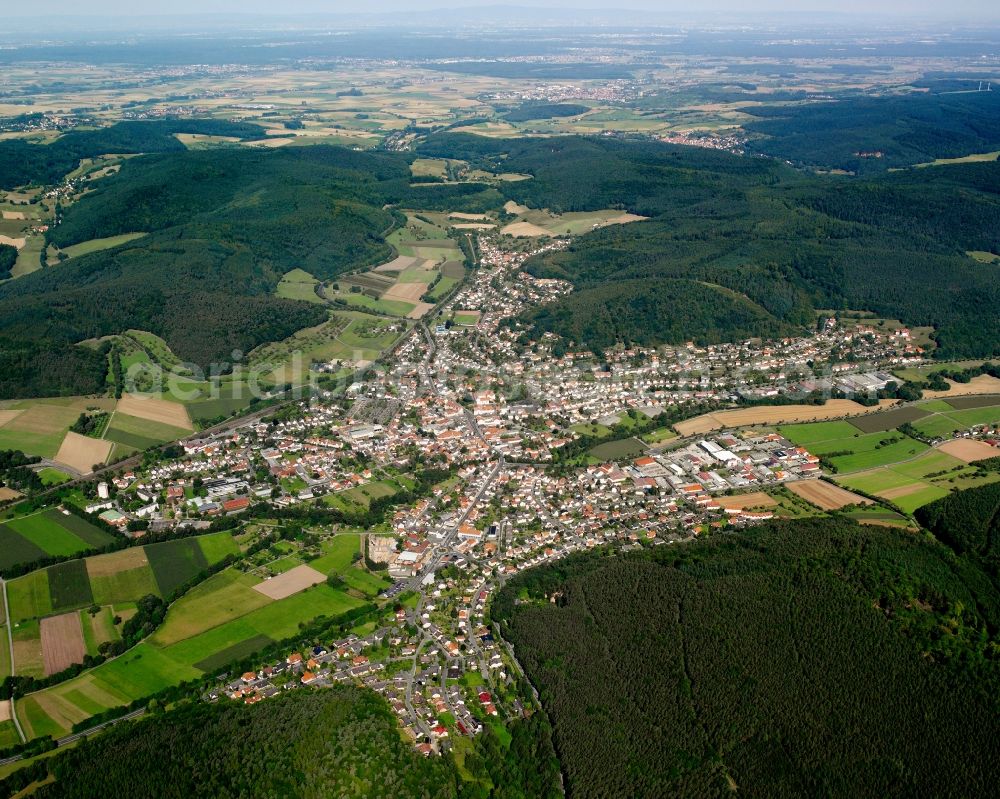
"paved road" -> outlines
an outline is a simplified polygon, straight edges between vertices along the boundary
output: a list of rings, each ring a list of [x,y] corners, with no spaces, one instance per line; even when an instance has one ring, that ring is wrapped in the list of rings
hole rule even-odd
[[[5,625],[7,632],[7,645],[9,649],[9,658],[10,670],[13,675],[14,671],[14,652],[8,599],[7,594],[7,582],[2,578],[0,578],[0,590],[2,592],[5,620]],[[14,723],[15,727],[22,742],[26,739],[14,709],[14,700],[10,699],[10,706],[11,717]]]
[[[141,708],[123,716],[99,724],[82,731],[64,737],[56,740],[56,744],[57,748],[67,746],[83,738],[93,734],[113,725],[140,717],[146,712],[144,708]],[[4,766],[24,759],[24,755],[18,754],[0,761],[0,766]]]

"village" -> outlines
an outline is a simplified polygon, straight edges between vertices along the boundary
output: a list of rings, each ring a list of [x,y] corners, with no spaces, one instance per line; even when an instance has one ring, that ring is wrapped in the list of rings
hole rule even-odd
[[[774,518],[776,505],[763,492],[821,476],[821,458],[772,429],[708,424],[698,415],[744,403],[823,394],[872,399],[894,379],[887,370],[925,361],[907,329],[840,324],[831,317],[806,338],[724,345],[620,349],[605,356],[564,350],[551,335],[525,344],[515,319],[526,306],[550,301],[571,288],[565,282],[534,278],[522,269],[525,260],[541,248],[511,247],[485,235],[479,240],[480,266],[439,312],[441,320],[474,317],[474,323],[416,326],[384,369],[372,369],[339,392],[326,391],[269,421],[258,417],[219,434],[185,441],[182,454],[101,482],[89,510],[133,537],[185,528],[206,529],[217,519],[311,505],[337,511],[365,526],[366,557],[393,581],[377,598],[387,614],[376,630],[318,642],[240,675],[227,675],[205,698],[256,703],[291,689],[309,690],[342,682],[363,683],[386,698],[412,742],[425,754],[449,750],[455,736],[475,736],[484,726],[525,713],[524,679],[513,653],[490,626],[489,600],[506,579],[524,569],[594,547],[628,548],[677,544],[714,530],[735,529]],[[392,507],[378,520],[371,510],[376,499]],[[336,537],[337,523],[319,532]],[[406,490],[412,501],[392,501]]]

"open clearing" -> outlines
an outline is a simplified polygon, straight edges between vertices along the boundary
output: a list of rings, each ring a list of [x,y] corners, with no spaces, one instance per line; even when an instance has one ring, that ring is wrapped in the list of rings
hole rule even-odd
[[[49,675],[59,673],[75,663],[81,663],[86,652],[79,612],[72,612],[42,619],[40,625],[41,637],[45,674]]]
[[[140,397],[135,395],[125,394],[118,402],[116,411],[132,416],[171,426],[190,430],[194,429],[186,407],[182,404],[152,397]]]
[[[791,492],[810,503],[823,510],[834,510],[850,505],[871,505],[873,501],[827,482],[820,480],[791,481],[785,485]]]
[[[800,405],[762,406],[713,412],[677,423],[673,425],[682,436],[693,435],[721,429],[744,426],[755,426],[825,420],[872,413],[895,404],[894,400],[881,400],[879,406],[867,407],[850,400],[832,399],[820,406]]]
[[[772,496],[762,492],[753,492],[755,493],[744,494],[733,496],[718,496],[714,498],[717,503],[724,508],[743,510],[751,508],[763,508],[774,507],[778,504]]]
[[[964,462],[969,463],[994,457],[1000,456],[1000,450],[982,441],[960,439],[947,442],[938,447],[939,450]]]
[[[110,454],[113,442],[92,438],[68,431],[54,459],[55,461],[85,474],[92,472],[94,465],[105,463]]]
[[[544,237],[553,235],[549,230],[534,224],[526,222],[511,223],[500,230],[501,234],[517,237]]]
[[[313,585],[326,581],[326,576],[307,565],[302,565],[253,586],[254,590],[274,600],[279,600],[293,595]]]

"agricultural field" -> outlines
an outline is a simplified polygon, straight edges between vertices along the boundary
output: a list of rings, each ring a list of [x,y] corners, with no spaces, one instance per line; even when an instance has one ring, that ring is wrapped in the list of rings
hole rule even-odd
[[[355,311],[331,311],[328,321],[318,326],[299,331],[287,339],[257,348],[248,355],[250,369],[263,375],[264,381],[273,384],[306,385],[310,378],[310,368],[313,363],[333,364],[349,369],[365,365],[375,360],[398,339],[407,328],[407,323],[399,320],[387,319]]]
[[[508,223],[499,231],[503,234],[519,238],[527,237],[532,238],[582,235],[587,232],[611,225],[627,224],[644,221],[645,217],[612,209],[588,212],[570,212],[558,214],[545,210],[535,210],[509,202],[505,207],[508,214],[516,215],[517,219]]]
[[[86,607],[92,604],[113,605],[136,601],[149,594],[167,597],[171,592],[209,566],[238,551],[238,547],[229,532],[213,534],[129,548],[80,560],[67,561],[45,569],[37,570],[7,583],[12,622],[42,618],[51,614]]]
[[[994,473],[980,476],[976,468],[940,449],[930,449],[918,457],[903,463],[892,464],[849,475],[837,477],[837,482],[848,489],[855,489],[888,500],[906,513],[911,513],[920,507],[944,496],[953,491],[1000,480],[1000,475]]]
[[[53,508],[10,519],[0,524],[0,570],[49,556],[65,556],[105,546],[115,540],[111,534],[74,515]]]
[[[64,734],[73,724],[106,709],[142,698],[166,687],[217,670],[274,642],[294,635],[300,624],[321,615],[334,616],[356,607],[389,585],[387,580],[369,572],[356,560],[361,551],[361,534],[349,533],[329,537],[322,544],[320,557],[303,562],[296,543],[282,542],[276,548],[289,567],[269,579],[229,567],[189,590],[171,606],[162,627],[132,650],[74,679],[28,696],[18,704],[20,717],[29,735]],[[107,629],[112,610],[122,616],[123,599],[174,585],[204,558],[215,561],[235,550],[237,544],[227,532],[190,539],[145,546],[82,560],[95,602],[102,604],[101,613],[92,618],[84,609],[78,612],[86,652],[105,636],[118,635],[114,625]],[[36,607],[50,616],[54,613],[50,569],[17,580],[18,608]],[[43,672],[44,656],[37,617],[20,622],[24,631],[23,655],[39,675]],[[338,574],[346,587],[333,588],[325,583],[328,574]],[[64,582],[82,598],[80,574]],[[200,551],[200,558],[192,546],[180,546],[191,541]]]
[[[440,298],[445,296],[464,278],[463,255],[456,242],[448,237],[451,223],[447,214],[407,211],[407,225],[394,231],[387,239],[398,254],[395,259],[367,271],[342,275],[322,287],[323,296],[334,303],[388,315],[414,319],[422,318]]]
[[[738,494],[730,496],[718,496],[714,499],[722,508],[743,510],[763,508],[773,508],[777,506],[777,501],[767,493],[761,492]]]
[[[865,433],[872,433],[883,432],[895,429],[904,424],[916,422],[924,418],[931,412],[927,409],[915,406],[907,406],[856,418],[851,421],[852,425]]]
[[[193,432],[193,426],[181,427],[116,411],[105,432],[105,440],[117,445],[126,450],[143,450],[167,442],[185,438]],[[178,407],[184,410],[184,406],[174,403],[169,403]]]
[[[55,458],[70,428],[82,413],[90,409],[112,411],[116,400],[107,398],[65,397],[8,401],[0,402],[0,449],[14,449],[45,458]]]
[[[231,578],[221,580],[219,575],[201,586],[198,595],[172,606],[163,627],[154,636],[123,655],[69,681],[25,697],[19,704],[20,717],[28,735],[64,734],[76,723],[104,710],[140,699],[164,688],[224,667],[230,661],[244,657],[274,641],[294,635],[300,623],[322,615],[335,616],[361,604],[361,600],[325,585],[318,585],[283,599],[272,600]],[[215,626],[181,639],[182,632],[199,630],[199,617],[206,609],[215,607],[216,597],[229,606],[229,612],[217,612]],[[240,604],[236,584],[265,601],[262,606],[246,606]]]
[[[873,501],[825,481],[819,480],[801,480],[787,483],[785,487],[791,492],[822,510],[836,510],[849,505],[871,505]]]
[[[935,404],[935,411],[914,422],[914,428],[928,438],[948,438],[956,433],[980,425],[1000,423],[1000,396],[962,396],[938,401],[950,406],[946,408]]]
[[[764,406],[718,411],[679,422],[674,426],[681,435],[694,435],[733,427],[777,425],[835,419],[843,417],[853,417],[874,412],[896,404],[891,400],[882,400],[878,407],[863,406],[850,400],[832,399],[821,405],[788,405]]]

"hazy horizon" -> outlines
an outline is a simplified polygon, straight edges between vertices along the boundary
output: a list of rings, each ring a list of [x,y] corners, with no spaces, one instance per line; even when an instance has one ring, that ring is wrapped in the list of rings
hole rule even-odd
[[[956,24],[981,24],[984,20],[1000,21],[1000,5],[979,0],[957,0],[944,4],[930,0],[891,0],[875,3],[864,0],[758,0],[750,10],[742,0],[717,0],[710,8],[684,0],[626,0],[618,7],[606,0],[523,0],[507,3],[488,0],[372,0],[359,10],[356,5],[326,0],[286,0],[277,11],[271,0],[173,0],[137,4],[132,0],[43,0],[32,4],[14,5],[5,11],[5,17],[26,20],[47,20],[50,24],[62,18],[76,19],[89,17],[136,21],[184,17],[193,18],[217,16],[288,18],[322,15],[326,16],[375,17],[388,14],[413,15],[441,10],[466,11],[511,8],[524,11],[534,9],[567,15],[569,22],[574,14],[598,15],[602,14],[647,13],[659,20],[675,16],[677,24],[692,21],[725,23],[727,17],[744,20],[767,17],[767,23],[773,23],[785,15],[800,23],[811,15],[824,18],[888,18],[917,21],[935,19]]]

